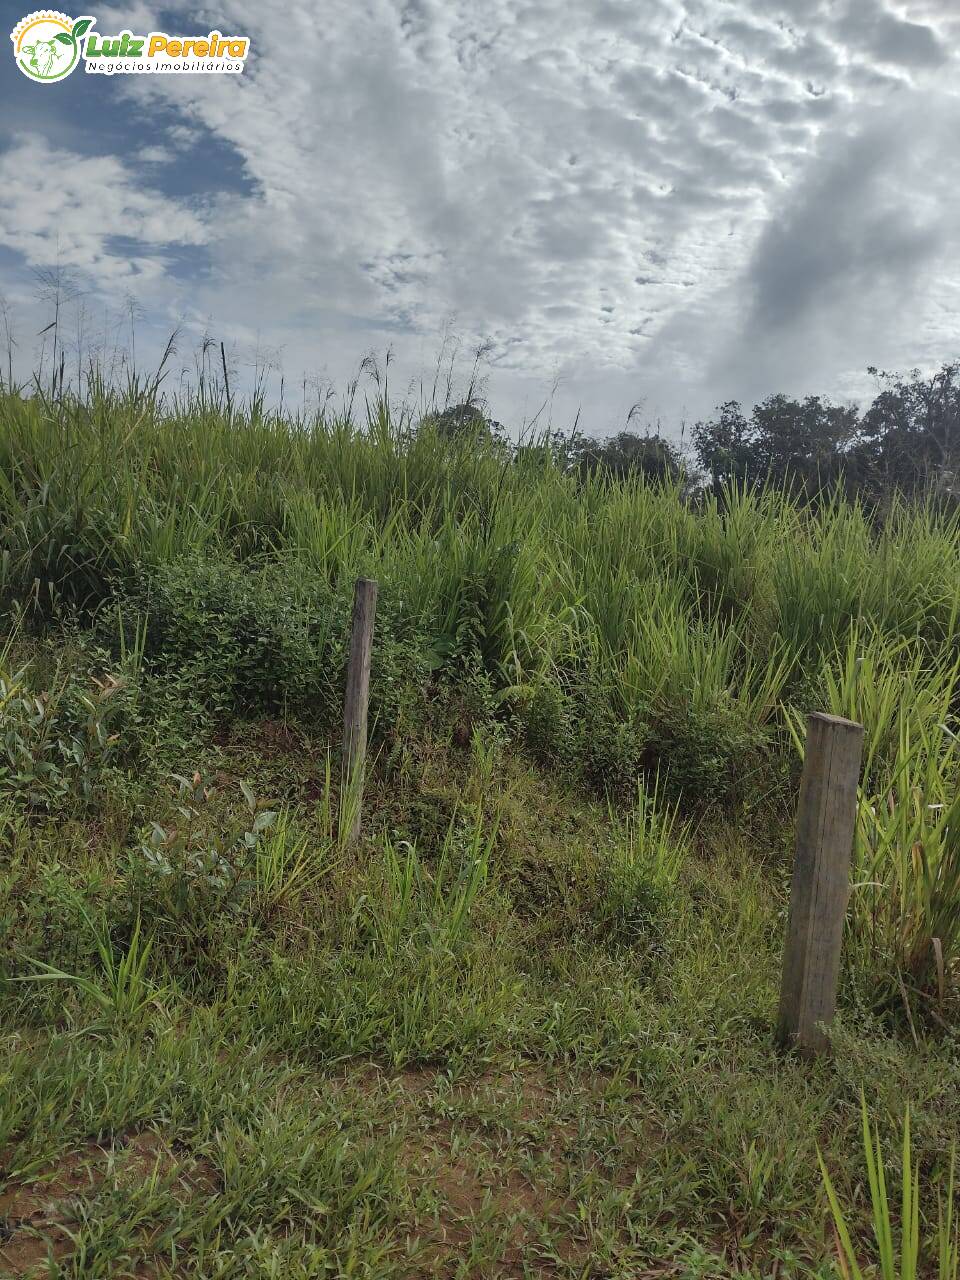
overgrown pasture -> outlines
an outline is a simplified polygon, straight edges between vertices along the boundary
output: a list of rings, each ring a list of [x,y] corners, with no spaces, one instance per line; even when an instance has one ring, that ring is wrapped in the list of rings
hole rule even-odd
[[[574,469],[551,438],[514,448],[476,431],[451,435],[371,401],[364,415],[298,420],[162,400],[135,385],[122,395],[95,386],[85,399],[0,396],[0,1032],[5,1040],[0,1112],[0,1264],[13,1276],[832,1276],[837,1256],[818,1147],[862,1257],[873,1257],[861,1135],[860,1089],[893,1160],[906,1098],[924,1187],[946,1179],[960,1095],[956,1048],[960,967],[959,704],[960,520],[917,501],[870,512],[840,499],[801,504],[780,490],[732,487],[691,497],[677,486]],[[805,713],[817,709],[856,718],[867,733],[835,1052],[812,1066],[777,1052],[772,1039]],[[339,802],[339,734],[352,587],[360,574],[380,582],[371,692],[371,768],[360,843],[345,842]],[[924,1196],[920,1236],[936,1257],[936,1196]]]

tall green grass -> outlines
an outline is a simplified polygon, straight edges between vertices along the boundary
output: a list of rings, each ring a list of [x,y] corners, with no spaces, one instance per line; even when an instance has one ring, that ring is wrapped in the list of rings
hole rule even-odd
[[[428,419],[417,425],[379,393],[359,416],[331,413],[295,419],[203,400],[163,402],[155,387],[133,384],[121,394],[95,382],[84,399],[0,394],[0,599],[8,610],[17,601],[43,626],[66,610],[97,629],[141,636],[147,661],[179,664],[203,691],[225,688],[223,709],[278,705],[336,721],[335,694],[350,583],[362,572],[380,580],[378,732],[390,734],[436,681],[471,681],[485,710],[524,732],[531,747],[610,793],[635,794],[637,773],[659,777],[667,801],[689,810],[709,803],[735,820],[750,806],[792,809],[802,716],[815,708],[857,717],[866,726],[866,753],[851,924],[864,964],[947,1008],[960,964],[960,862],[956,831],[960,568],[960,522],[932,507],[895,504],[882,522],[839,499],[811,509],[778,492],[726,491],[691,500],[675,487],[571,473],[548,441],[516,451],[491,438],[446,439]]]
[[[865,1096],[861,1094],[863,1144],[880,1280],[915,1280],[922,1275],[936,1276],[940,1280],[957,1280],[959,1243],[955,1207],[955,1148],[951,1153],[946,1191],[938,1190],[937,1230],[934,1244],[925,1257],[922,1247],[920,1195],[920,1167],[912,1152],[909,1105],[904,1113],[900,1178],[900,1240],[895,1240],[894,1220],[896,1211],[888,1180],[878,1126],[871,1124]],[[835,1229],[838,1268],[844,1280],[864,1280],[865,1271],[860,1264],[847,1220],[822,1155],[818,1149],[818,1159]]]

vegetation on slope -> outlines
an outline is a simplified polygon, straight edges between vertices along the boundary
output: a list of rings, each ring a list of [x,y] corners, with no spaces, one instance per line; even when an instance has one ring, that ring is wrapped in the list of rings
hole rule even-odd
[[[840,499],[804,506],[778,491],[731,485],[688,502],[677,485],[569,466],[549,440],[512,451],[487,435],[395,420],[379,400],[362,423],[339,417],[297,423],[200,404],[166,405],[135,384],[121,397],[99,386],[86,399],[5,396],[0,404],[0,581],[7,639],[0,653],[4,1089],[1,1213],[14,1275],[45,1258],[46,1275],[620,1275],[831,1274],[833,1247],[816,1155],[818,1143],[855,1235],[867,1229],[858,1197],[861,1085],[885,1128],[913,1101],[913,1148],[928,1175],[947,1167],[960,1085],[953,1052],[960,929],[960,854],[955,836],[960,522],[935,507],[894,502],[883,521]],[[857,717],[868,730],[836,1056],[812,1068],[778,1056],[771,1044],[803,714],[814,707]],[[348,849],[338,835],[336,753],[351,589],[359,573],[380,581],[372,692],[374,763],[361,844]]]

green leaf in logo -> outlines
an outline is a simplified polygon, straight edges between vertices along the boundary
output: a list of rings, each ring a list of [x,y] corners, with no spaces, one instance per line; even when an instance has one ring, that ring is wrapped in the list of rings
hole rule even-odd
[[[60,42],[69,45],[73,45],[73,36],[64,32],[58,32],[55,39]]]
[[[79,38],[87,32],[93,23],[93,19],[89,18],[80,18],[74,24],[72,30],[72,34],[75,39]]]

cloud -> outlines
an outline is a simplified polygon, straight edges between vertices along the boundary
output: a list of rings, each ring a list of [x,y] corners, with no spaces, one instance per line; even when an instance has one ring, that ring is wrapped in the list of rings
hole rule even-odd
[[[121,163],[107,154],[76,167],[50,139],[30,143],[68,175],[65,189],[43,175],[32,187],[24,145],[0,158],[0,221],[7,245],[34,263],[64,251],[108,282],[129,276],[131,253],[149,306],[182,308],[196,329],[213,322],[228,339],[252,346],[264,334],[293,374],[320,367],[341,380],[367,348],[392,344],[407,376],[433,355],[452,316],[467,343],[489,338],[498,416],[508,419],[539,400],[559,376],[558,414],[571,417],[580,399],[607,426],[641,396],[668,421],[729,395],[776,389],[780,378],[799,390],[850,390],[865,362],[909,363],[948,355],[960,270],[951,263],[958,23],[947,4],[744,0],[602,0],[581,8],[558,0],[489,0],[480,10],[467,0],[327,0],[321,16],[271,0],[219,0],[214,25],[251,36],[253,52],[243,77],[147,77],[111,82],[118,108],[143,124],[143,152]],[[173,184],[183,165],[202,167],[215,146],[244,180],[223,184],[216,199],[185,199]],[[188,280],[171,263],[175,246],[202,247],[208,270]],[[183,32],[209,27],[214,17],[184,8],[177,15]],[[130,24],[119,5],[98,23]],[[142,22],[152,26],[161,14],[142,8]]]
[[[158,191],[142,187],[117,157],[81,157],[60,149],[41,136],[29,137],[0,155],[0,244],[15,252],[27,266],[42,267],[56,262],[97,278],[102,285],[121,283],[128,285],[136,278],[155,278],[164,272],[162,249],[175,245],[203,245],[209,232],[195,213]],[[122,237],[128,244],[122,254],[111,252],[110,243]]]
[[[792,190],[779,215],[767,223],[755,247],[747,272],[754,292],[748,325],[759,331],[788,327],[837,301],[842,305],[896,288],[899,298],[914,291],[926,265],[941,253],[952,234],[954,220],[949,202],[960,171],[950,140],[952,128],[923,129],[921,119],[899,115],[875,119],[850,138],[832,139],[822,151],[811,181],[799,192]],[[890,161],[896,157],[896,169],[891,172]]]
[[[865,5],[848,0],[846,11],[834,26],[837,34],[855,48],[880,62],[897,64],[907,67],[936,67],[947,61],[949,54],[934,28],[926,23],[907,20],[878,6]]]
[[[898,368],[929,365],[958,356],[957,318],[960,313],[960,227],[955,216],[960,164],[953,141],[960,126],[960,99],[946,97],[931,114],[929,102],[895,100],[846,132],[823,135],[806,183],[790,187],[768,217],[739,276],[722,297],[712,298],[706,312],[730,317],[723,342],[716,343],[702,380],[705,386],[726,387],[728,395],[759,396],[780,387],[797,393],[822,388],[840,395],[861,395],[867,390],[866,367],[874,363]],[[707,321],[700,315],[692,327]]]

